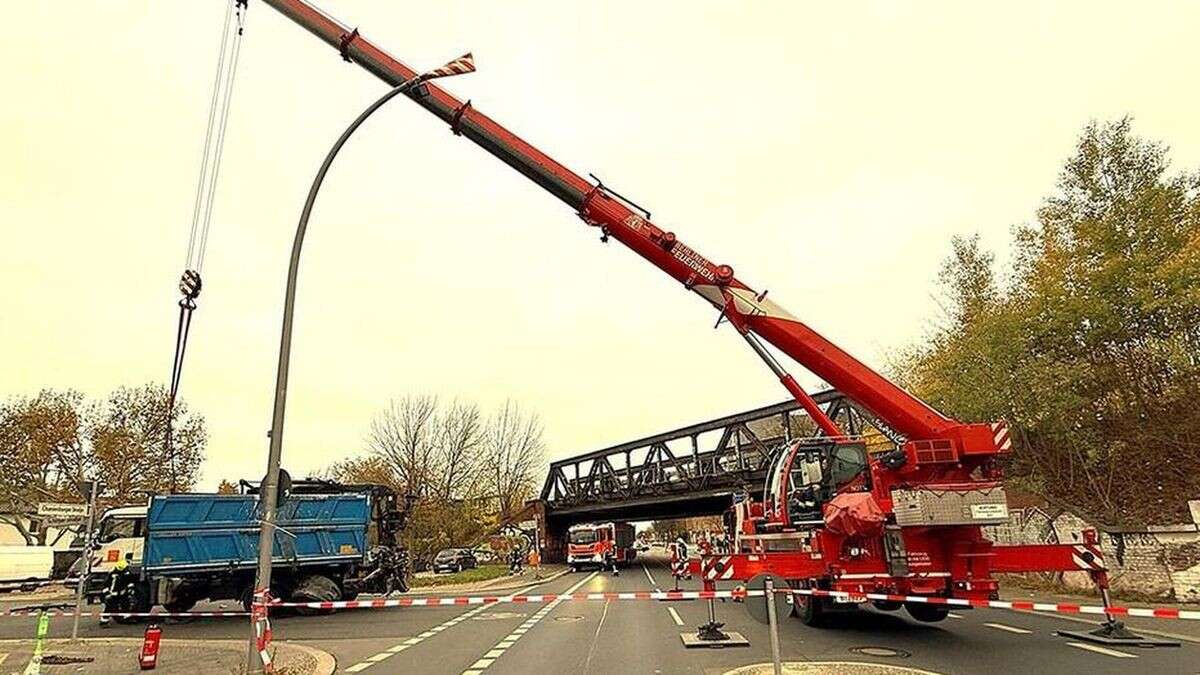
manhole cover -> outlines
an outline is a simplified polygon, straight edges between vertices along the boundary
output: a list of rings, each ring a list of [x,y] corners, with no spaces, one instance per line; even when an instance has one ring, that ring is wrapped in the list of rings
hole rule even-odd
[[[574,622],[582,620],[584,618],[581,616],[573,616],[570,615],[566,616],[561,616],[555,617],[554,621],[563,622]]]
[[[891,658],[907,658],[911,656],[911,653],[904,650],[892,648],[876,646],[851,647],[850,652],[867,656]]]

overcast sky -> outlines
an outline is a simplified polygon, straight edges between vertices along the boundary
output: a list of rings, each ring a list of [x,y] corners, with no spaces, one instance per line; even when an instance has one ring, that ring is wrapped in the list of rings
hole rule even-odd
[[[1086,122],[1134,115],[1138,133],[1170,143],[1176,167],[1200,166],[1198,3],[1139,3],[461,2],[324,1],[324,8],[419,70],[472,49],[480,71],[445,86],[579,173],[592,172],[653,212],[657,223],[715,262],[731,264],[742,278],[868,363],[882,366],[887,353],[918,339],[937,315],[933,283],[952,234],[976,232],[1006,261],[1011,226],[1030,220]],[[714,332],[713,309],[614,242],[606,245],[565,206],[410,103],[398,99],[363,128],[335,164],[312,219],[301,277],[283,465],[298,476],[360,451],[370,418],[391,398],[419,392],[472,400],[488,409],[511,397],[542,416],[552,459],[786,398],[786,394],[728,326]],[[224,5],[218,0],[11,2],[0,58],[0,398],[57,386],[101,397],[119,385],[168,380],[192,201]],[[208,422],[210,437],[203,487],[264,472],[285,269],[295,222],[313,174],[333,139],[385,86],[261,3],[251,2],[217,205],[181,394]]]

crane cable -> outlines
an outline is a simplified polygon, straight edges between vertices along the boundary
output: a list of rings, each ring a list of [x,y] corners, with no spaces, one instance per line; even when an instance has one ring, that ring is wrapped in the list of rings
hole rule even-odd
[[[175,488],[174,457],[172,451],[173,411],[180,384],[183,364],[192,316],[202,286],[201,273],[204,264],[214,206],[216,188],[223,155],[224,143],[239,59],[248,0],[231,0],[226,9],[209,108],[205,138],[201,157],[186,257],[179,287],[182,296],[178,303],[180,309],[167,408],[166,435],[166,447],[171,466],[172,489]]]

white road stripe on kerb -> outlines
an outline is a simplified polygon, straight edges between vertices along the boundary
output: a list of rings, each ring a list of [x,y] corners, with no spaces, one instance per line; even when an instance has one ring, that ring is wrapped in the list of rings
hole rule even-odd
[[[1135,655],[1089,644],[1075,642],[1067,642],[1066,644],[1073,647],[1117,658],[1139,658]]]
[[[415,637],[406,639],[402,642],[363,660],[345,669],[346,672],[360,672],[368,668],[416,645],[433,636],[438,634],[479,613],[490,607],[490,605],[482,605],[458,615],[422,633]],[[513,595],[522,595],[537,586],[533,585],[517,591]]]
[[[674,607],[667,606],[667,609],[673,620],[677,626],[683,626],[684,622]]]
[[[542,608],[504,638],[467,669],[463,671],[463,675],[480,675],[485,670],[510,647],[551,611],[564,601],[560,597]],[[596,570],[564,592],[565,595],[569,595],[598,575],[600,571]]]
[[[962,615],[954,613],[955,612],[948,612],[947,615],[950,618],[958,619],[962,619],[963,617]]]
[[[1022,628],[1010,626],[998,623],[984,623],[985,626],[995,629],[1017,634],[1031,634],[1032,631]]]

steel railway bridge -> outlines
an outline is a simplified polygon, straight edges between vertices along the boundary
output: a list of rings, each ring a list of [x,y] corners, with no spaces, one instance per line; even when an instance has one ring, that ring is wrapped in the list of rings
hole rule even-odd
[[[788,440],[815,434],[815,426],[794,399],[695,424],[553,462],[538,500],[530,503],[527,514],[535,516],[542,534],[548,559],[557,559],[566,530],[571,524],[588,521],[665,519],[720,514],[729,507],[733,494],[748,490],[760,490],[774,455]],[[897,435],[860,407],[833,389],[813,395],[829,416],[851,435],[871,435],[889,447],[898,440]]]

